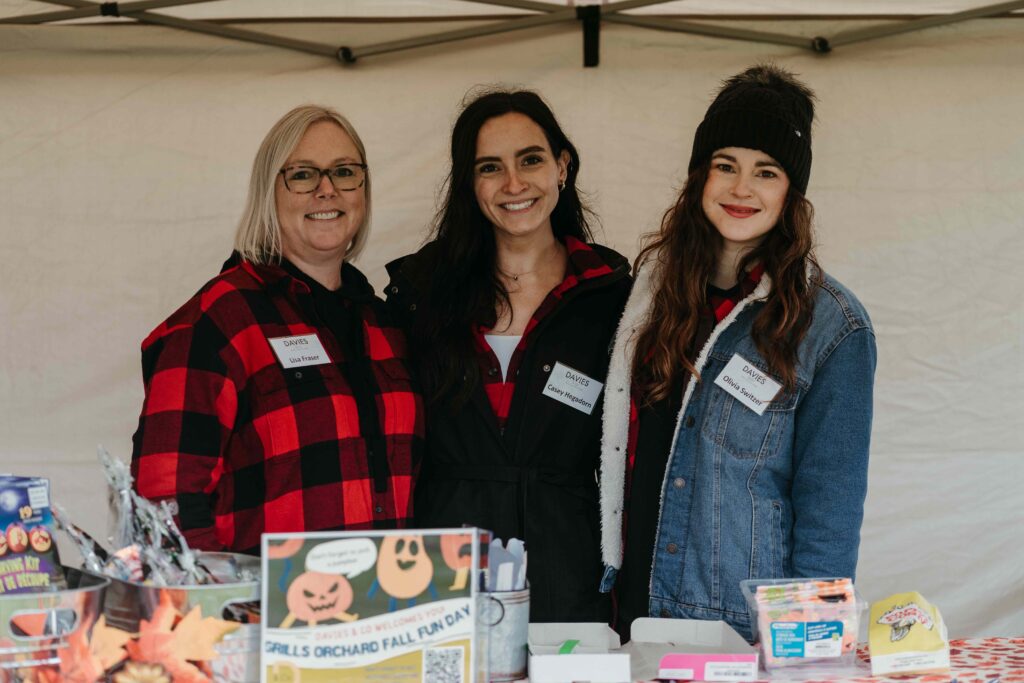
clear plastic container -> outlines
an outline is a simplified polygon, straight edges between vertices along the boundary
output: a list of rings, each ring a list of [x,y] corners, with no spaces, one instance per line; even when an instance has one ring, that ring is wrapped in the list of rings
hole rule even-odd
[[[836,668],[856,668],[856,646],[863,613],[868,606],[858,595],[850,578],[822,578],[746,580],[740,585],[748,604],[766,670],[802,666]]]

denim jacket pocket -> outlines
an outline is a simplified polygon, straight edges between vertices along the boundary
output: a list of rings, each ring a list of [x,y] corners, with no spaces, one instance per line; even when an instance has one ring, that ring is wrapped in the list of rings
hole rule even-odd
[[[704,436],[737,459],[771,458],[779,451],[784,435],[792,429],[794,415],[800,389],[790,392],[781,389],[778,396],[768,404],[763,414],[759,415],[717,385],[713,385],[709,396],[710,406],[703,428]]]

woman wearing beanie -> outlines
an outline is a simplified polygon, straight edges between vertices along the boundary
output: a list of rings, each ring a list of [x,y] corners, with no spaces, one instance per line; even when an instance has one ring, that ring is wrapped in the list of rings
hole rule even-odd
[[[696,131],[687,180],[680,196],[637,259],[637,278],[617,333],[606,386],[601,482],[602,552],[607,569],[602,589],[617,589],[617,627],[627,639],[632,619],[644,616],[724,620],[750,640],[753,633],[739,582],[748,578],[854,576],[866,487],[876,347],[870,320],[854,294],[819,268],[813,253],[812,206],[805,196],[811,164],[813,93],[787,70],[757,65],[726,81]]]

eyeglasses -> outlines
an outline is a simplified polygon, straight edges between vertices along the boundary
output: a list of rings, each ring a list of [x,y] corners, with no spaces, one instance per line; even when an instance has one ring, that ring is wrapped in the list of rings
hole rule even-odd
[[[352,191],[361,187],[365,181],[367,165],[358,163],[347,163],[338,165],[328,169],[323,169],[307,166],[293,166],[281,170],[286,188],[292,193],[311,193],[318,188],[323,177],[327,175],[336,191]]]

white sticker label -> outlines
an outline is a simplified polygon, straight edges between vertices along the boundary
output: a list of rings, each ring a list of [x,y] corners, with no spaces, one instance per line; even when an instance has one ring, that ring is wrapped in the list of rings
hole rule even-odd
[[[738,354],[734,354],[719,376],[715,380],[715,384],[720,387],[758,415],[762,415],[770,402],[779,392],[781,385],[748,361]]]
[[[693,680],[695,677],[693,668],[676,668],[670,669],[664,668],[660,668],[658,672],[658,679],[669,680]]]
[[[48,492],[48,487],[44,486],[36,486],[27,488],[27,493],[29,505],[34,509],[46,508],[50,506]]]
[[[316,334],[311,334],[285,337],[267,338],[282,365],[285,369],[314,365],[327,364],[332,362]]]
[[[548,378],[543,394],[589,415],[593,411],[604,384],[597,381],[557,361]]]
[[[709,681],[754,681],[758,679],[757,662],[707,662],[705,665],[704,676],[704,680]]]

